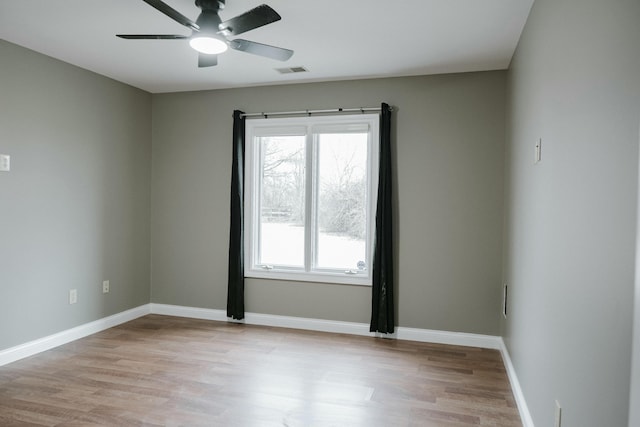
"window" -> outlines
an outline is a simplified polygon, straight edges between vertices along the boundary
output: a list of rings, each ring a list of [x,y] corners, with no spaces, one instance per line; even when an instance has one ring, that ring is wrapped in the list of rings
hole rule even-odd
[[[344,116],[256,119],[247,120],[246,127],[245,252],[245,276],[291,280],[370,285],[378,175],[379,117],[376,113]]]

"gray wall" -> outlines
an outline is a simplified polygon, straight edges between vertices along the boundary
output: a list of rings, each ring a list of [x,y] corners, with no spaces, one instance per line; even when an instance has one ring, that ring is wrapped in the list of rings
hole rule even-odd
[[[398,322],[400,326],[488,334],[498,334],[501,292],[504,121],[505,72],[450,75],[278,86],[153,95],[152,225],[152,302],[225,310],[226,306],[232,113],[235,108],[248,112],[374,106],[384,101],[396,107],[393,121],[396,199],[395,210],[396,225]],[[258,280],[247,280],[246,309],[251,312],[369,323],[370,314],[370,287]]]
[[[12,172],[0,172],[0,350],[129,309],[149,302],[150,274],[149,233],[151,130],[151,98],[149,94],[0,40],[0,153],[11,155]],[[78,290],[78,304],[68,305],[68,292],[72,287]],[[111,293],[103,295],[101,289],[103,279],[111,280]]]
[[[636,225],[636,261],[635,284],[634,313],[633,335],[632,368],[630,381],[631,383],[629,404],[629,427],[635,427],[640,426],[640,177],[639,175],[638,191],[637,212],[639,212]],[[638,136],[640,146],[640,130]],[[639,118],[639,128],[640,126],[640,116]]]
[[[508,119],[505,192],[506,219],[504,279],[510,286],[510,315],[502,330],[536,426],[553,426],[554,400],[558,398],[563,408],[563,427],[627,426],[632,329],[638,174],[638,134],[640,110],[640,3],[636,0],[537,0],[534,4],[508,75]],[[538,138],[543,138],[542,163],[533,165],[534,144]]]

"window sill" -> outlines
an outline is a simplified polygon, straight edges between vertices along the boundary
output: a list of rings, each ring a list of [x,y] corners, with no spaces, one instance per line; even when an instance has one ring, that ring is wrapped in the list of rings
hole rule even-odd
[[[274,280],[304,282],[361,286],[372,286],[371,278],[365,276],[355,277],[344,274],[318,274],[277,271],[262,271],[250,270],[245,272],[245,278],[256,278]]]

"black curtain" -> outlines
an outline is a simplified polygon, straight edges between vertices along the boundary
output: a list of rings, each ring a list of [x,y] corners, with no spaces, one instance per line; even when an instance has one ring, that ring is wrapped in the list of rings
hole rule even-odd
[[[394,321],[395,317],[393,292],[394,288],[393,277],[392,216],[392,183],[391,140],[391,108],[384,102],[381,107],[380,130],[380,139],[379,178],[376,217],[376,224],[373,269],[372,294],[372,312],[370,328],[370,332],[394,333]]]
[[[245,143],[245,119],[242,111],[235,110],[233,114],[233,150],[230,209],[229,265],[228,270],[228,283],[227,316],[239,320],[244,318],[244,212],[243,208],[244,200],[244,165]]]

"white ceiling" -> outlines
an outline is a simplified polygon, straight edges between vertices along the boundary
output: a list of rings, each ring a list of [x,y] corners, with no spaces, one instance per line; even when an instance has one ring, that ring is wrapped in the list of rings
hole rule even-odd
[[[153,93],[211,89],[300,82],[417,75],[504,69],[508,66],[534,0],[229,0],[220,15],[224,21],[263,3],[268,4],[282,16],[282,20],[238,36],[250,40],[291,49],[296,52],[288,62],[281,62],[233,50],[220,55],[218,67],[197,68],[197,54],[185,41],[163,40],[125,40],[114,37],[116,33],[137,34],[190,34],[190,31],[140,0],[0,0],[0,38]],[[191,0],[164,0],[168,5],[195,21],[200,11]],[[304,66],[310,72],[280,75],[275,68]]]

